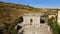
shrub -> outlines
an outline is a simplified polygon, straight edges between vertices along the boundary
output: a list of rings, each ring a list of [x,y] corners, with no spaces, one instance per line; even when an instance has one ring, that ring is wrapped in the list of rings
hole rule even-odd
[[[52,17],[51,19],[48,19],[48,24],[52,30],[52,33],[55,34],[60,34],[60,29],[59,25],[58,25],[56,20]]]
[[[2,27],[3,29],[3,34],[17,34],[18,32],[17,28],[16,30],[15,27],[17,24],[22,22],[24,20],[22,19],[24,18],[20,17],[18,18],[13,22],[15,23],[9,24],[11,23],[7,24],[9,23],[4,23],[4,26]]]

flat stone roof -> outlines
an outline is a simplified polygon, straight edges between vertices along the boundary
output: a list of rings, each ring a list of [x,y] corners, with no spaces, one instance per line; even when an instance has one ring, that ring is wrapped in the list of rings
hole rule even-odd
[[[44,14],[45,13],[42,13],[38,14],[25,14],[22,16],[43,16]]]
[[[40,14],[24,14],[24,16],[40,16]]]

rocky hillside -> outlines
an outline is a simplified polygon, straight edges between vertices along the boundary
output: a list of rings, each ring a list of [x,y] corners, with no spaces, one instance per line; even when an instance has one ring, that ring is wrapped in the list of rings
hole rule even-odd
[[[37,13],[35,12],[39,13],[41,11],[38,11],[39,9],[28,6],[19,4],[18,6],[18,4],[14,4],[2,2],[0,2],[0,24],[2,22],[13,21],[17,18],[24,14],[25,13]]]
[[[37,13],[44,12],[50,13],[51,12],[51,10],[46,8],[47,9],[40,8],[36,8],[25,5],[18,4],[14,4],[2,2],[0,2],[0,23],[1,23],[9,21],[13,21],[17,18],[26,13]],[[56,13],[56,9],[54,9],[52,11],[55,10]],[[52,13],[54,13],[53,11]],[[50,11],[50,12],[49,12],[49,11]]]

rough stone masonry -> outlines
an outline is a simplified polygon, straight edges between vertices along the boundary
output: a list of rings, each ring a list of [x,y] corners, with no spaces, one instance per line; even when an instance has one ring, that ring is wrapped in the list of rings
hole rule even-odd
[[[23,17],[23,22],[20,24],[18,25],[22,26],[22,29],[20,29],[18,34],[21,33],[22,30],[24,32],[21,34],[52,34],[51,30],[50,32],[50,28],[47,24],[43,23],[40,23],[41,15],[42,14],[24,14]]]

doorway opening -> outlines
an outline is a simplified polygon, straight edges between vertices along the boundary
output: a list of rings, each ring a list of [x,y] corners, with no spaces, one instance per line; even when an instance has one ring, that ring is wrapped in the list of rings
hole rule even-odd
[[[33,20],[31,18],[30,21],[30,25],[32,25]]]
[[[46,22],[42,19],[40,19],[40,23],[43,24]]]

